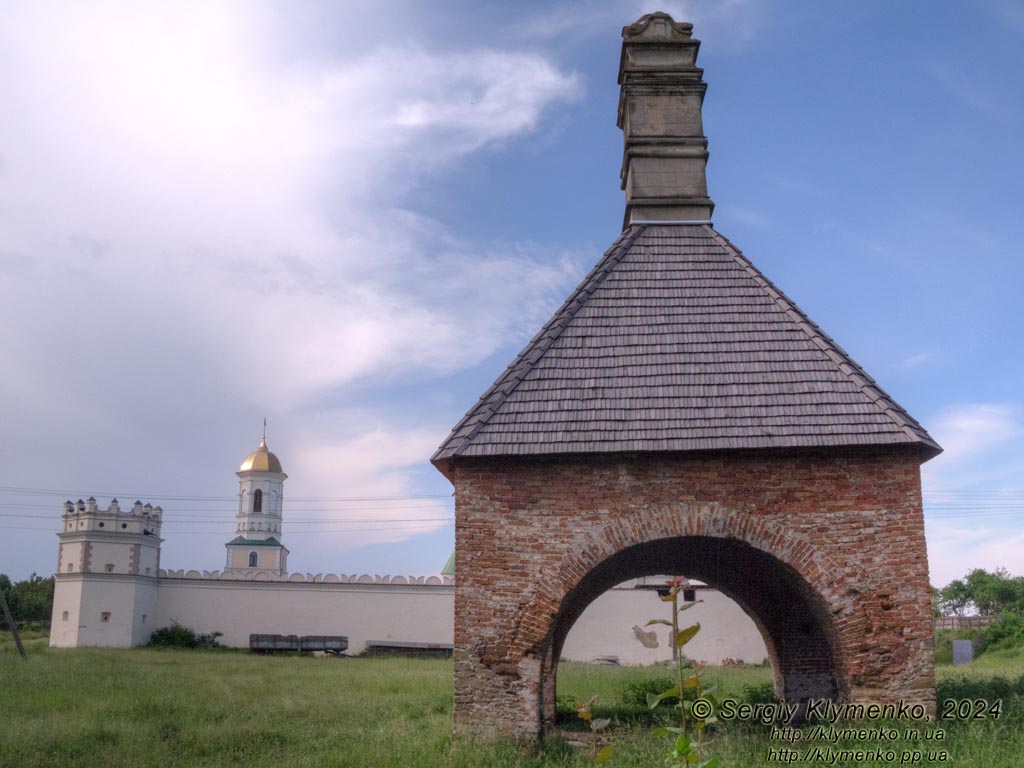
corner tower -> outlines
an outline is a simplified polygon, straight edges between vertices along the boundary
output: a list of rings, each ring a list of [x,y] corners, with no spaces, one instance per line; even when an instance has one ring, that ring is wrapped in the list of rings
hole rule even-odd
[[[136,501],[132,507],[123,510],[114,498],[107,509],[100,508],[91,496],[87,501],[66,502],[63,510],[50,639],[50,647],[104,646],[109,647],[127,647],[145,643],[154,628],[152,624],[156,609],[161,537],[162,508]]]
[[[257,449],[244,459],[237,474],[239,481],[239,489],[236,536],[226,544],[227,553],[226,572],[241,577],[254,576],[259,573],[282,576],[287,573],[287,550],[281,542],[282,531],[283,483],[287,477],[277,456],[267,449],[265,433]]]

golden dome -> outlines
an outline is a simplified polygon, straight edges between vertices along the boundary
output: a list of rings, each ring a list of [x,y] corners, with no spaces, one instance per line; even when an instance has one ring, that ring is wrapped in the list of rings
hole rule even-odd
[[[268,450],[264,438],[261,442],[257,450],[248,455],[242,463],[239,471],[244,472],[265,472],[284,473],[280,462],[276,455]]]

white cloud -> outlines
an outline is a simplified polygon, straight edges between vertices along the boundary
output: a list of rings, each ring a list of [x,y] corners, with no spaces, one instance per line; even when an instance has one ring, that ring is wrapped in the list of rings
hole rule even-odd
[[[934,358],[934,354],[930,352],[922,352],[907,356],[900,361],[900,366],[907,370],[916,368],[933,359]]]
[[[948,407],[928,422],[931,433],[946,451],[922,467],[922,481],[925,499],[926,524],[932,584],[942,586],[975,568],[993,569],[1005,566],[1012,571],[1017,563],[1024,562],[1024,529],[1015,510],[1024,493],[1021,481],[1024,474],[1024,436],[1018,405],[1005,404],[965,404]]]
[[[6,351],[0,398],[20,407],[5,418],[5,437],[21,448],[11,468],[26,477],[43,477],[62,465],[93,473],[134,446],[152,447],[154,434],[179,442],[209,441],[239,413],[291,418],[314,407],[326,394],[367,378],[450,373],[479,362],[503,343],[530,334],[577,281],[578,256],[527,243],[473,242],[403,208],[443,170],[475,154],[542,131],[546,113],[581,96],[582,80],[537,52],[489,49],[449,53],[423,39],[400,45],[390,37],[361,37],[343,48],[304,50],[301,29],[310,20],[275,6],[225,3],[51,5],[44,3],[7,10],[0,24],[0,96],[7,117],[0,122],[0,343]],[[444,435],[386,429],[347,442],[319,444],[304,456],[310,487],[352,486],[394,494],[410,490],[400,462],[421,463]],[[179,481],[132,477],[127,462],[118,481],[129,487],[162,488]],[[333,22],[360,27],[362,10],[352,7]],[[84,454],[68,436],[101,448]],[[194,468],[179,466],[180,476],[195,476]]]
[[[338,426],[326,429],[320,424],[319,435],[307,434],[301,439],[303,449],[293,458],[304,477],[304,487],[313,497],[354,496],[408,496],[415,493],[414,482],[409,467],[431,455],[447,432],[447,428],[400,430],[382,426],[361,429],[350,439],[340,442],[330,436],[353,431],[353,419],[362,420],[360,415],[348,413],[343,419],[333,419]],[[328,527],[332,532],[318,534],[315,541],[305,538],[301,541],[306,548],[315,547],[335,553],[349,551],[370,542],[393,543],[451,526],[452,505],[437,499],[404,499],[400,501],[336,502],[321,504],[324,511],[315,513],[315,519],[345,523]]]
[[[965,526],[963,520],[949,525],[941,521],[926,520],[931,584],[941,587],[977,568],[993,571],[998,568],[1006,568],[1015,573],[1019,572],[1020,564],[1024,562],[1024,531],[1017,525],[1008,526],[1004,524],[994,526],[983,523],[975,526]]]
[[[925,74],[948,93],[973,110],[988,117],[1003,120],[1009,116],[1004,97],[993,88],[991,84],[979,81],[968,67],[958,61],[947,59],[933,59],[922,64]]]
[[[440,164],[535,130],[545,107],[578,96],[579,81],[536,54],[487,51],[457,55],[380,49],[355,60],[273,75],[261,40],[250,40],[229,5],[217,5],[202,15],[148,7],[117,17],[72,6],[60,19],[27,13],[15,23],[1,88],[21,119],[4,121],[0,136],[11,157],[0,180],[0,218],[6,231],[3,268],[16,291],[8,310],[23,323],[39,322],[31,341],[66,358],[69,326],[83,331],[74,341],[79,352],[111,358],[110,337],[118,336],[119,358],[136,346],[199,348],[249,381],[261,379],[278,399],[403,365],[450,370],[489,353],[519,317],[518,305],[546,284],[571,282],[573,269],[557,257],[538,264],[538,253],[457,240],[438,225],[394,206]],[[459,302],[482,318],[469,340],[453,307]],[[259,362],[269,349],[276,355],[272,367]]]
[[[999,452],[1004,444],[1020,436],[1022,432],[1018,407],[1008,404],[966,404],[948,407],[929,422],[931,433],[944,449],[944,453],[925,466],[926,478],[939,487],[956,487],[969,483],[965,473],[973,471],[981,459],[987,464],[991,455]]]
[[[602,0],[582,0],[569,6],[553,6],[539,12],[526,15],[512,24],[512,32],[516,37],[527,40],[563,38],[570,42],[581,37],[616,34],[621,28],[656,10],[667,12],[678,22],[688,22],[694,24],[694,36],[699,39],[715,38],[717,52],[734,52],[744,49],[755,40],[768,21],[769,4],[762,0],[665,0],[656,9],[643,0],[619,0],[613,3]]]
[[[731,205],[718,205],[715,210],[717,220],[726,221],[733,221],[753,229],[762,230],[770,229],[772,225],[771,218],[757,210],[743,206]]]

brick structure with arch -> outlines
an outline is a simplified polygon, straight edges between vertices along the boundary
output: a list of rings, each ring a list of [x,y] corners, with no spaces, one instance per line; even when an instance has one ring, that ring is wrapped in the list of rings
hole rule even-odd
[[[705,88],[690,27],[659,12],[624,29],[619,119],[626,141],[622,179],[627,201],[624,233],[570,298],[457,426],[432,460],[454,485],[456,502],[455,715],[457,729],[535,739],[554,724],[557,663],[569,628],[595,598],[624,579],[660,574],[682,575],[706,581],[737,601],[760,628],[772,661],[777,694],[793,702],[822,697],[840,700],[935,704],[931,612],[919,465],[942,450],[859,366],[711,226],[704,170],[708,155],[699,117]]]

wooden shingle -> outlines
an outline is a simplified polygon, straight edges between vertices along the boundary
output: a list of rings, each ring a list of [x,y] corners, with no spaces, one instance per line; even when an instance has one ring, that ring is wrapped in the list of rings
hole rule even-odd
[[[455,428],[433,457],[435,463],[458,457],[512,456],[850,446],[917,445],[929,456],[942,451],[935,441],[842,350],[709,224],[631,224],[577,289]]]

